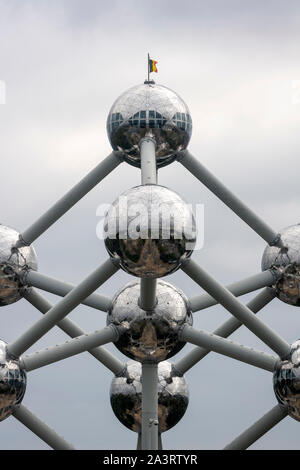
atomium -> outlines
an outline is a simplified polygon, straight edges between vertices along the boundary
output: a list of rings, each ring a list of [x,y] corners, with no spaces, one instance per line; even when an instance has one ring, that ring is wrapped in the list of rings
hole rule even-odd
[[[176,93],[168,88],[160,85],[150,84],[142,84],[131,88],[122,94],[114,103],[109,113],[107,120],[107,131],[110,142],[114,150],[119,150],[124,152],[124,159],[129,163],[135,166],[140,166],[140,159],[139,142],[146,134],[153,136],[156,142],[156,151],[157,167],[165,166],[175,160],[177,152],[186,148],[189,142],[192,131],[192,121],[188,107]]]
[[[19,360],[8,355],[5,341],[0,340],[0,421],[2,421],[11,415],[18,407],[21,403],[26,389],[26,374],[24,370],[20,368]]]
[[[162,186],[156,185],[143,185],[125,191],[111,206],[105,218],[104,225],[105,246],[112,259],[117,262],[124,271],[135,276],[153,278],[162,277],[179,269],[184,261],[191,256],[196,240],[196,225],[192,212],[186,202],[176,193]]]
[[[141,432],[142,408],[142,404],[141,363],[133,361],[128,361],[126,365],[126,369],[122,375],[113,379],[111,384],[110,393],[110,402],[115,415],[123,425],[136,432]],[[161,433],[170,429],[178,423],[184,415],[188,405],[189,397],[187,385],[184,377],[178,375],[173,365],[167,361],[163,361],[158,364],[158,412],[159,432]]]
[[[0,224],[0,306],[8,305],[17,301],[22,297],[22,291],[24,286],[18,275],[21,271],[27,268],[35,270],[37,269],[37,263],[35,251],[32,246],[24,246],[17,249],[13,249],[19,238],[19,233],[15,230],[9,227]]]
[[[185,295],[177,288],[166,282],[159,280],[157,283],[157,303],[153,312],[146,312],[139,307],[138,304],[140,293],[140,281],[135,281],[127,284],[113,299],[111,308],[108,313],[107,320],[107,324],[123,325],[129,327],[126,332],[121,335],[119,339],[115,344],[122,353],[131,358],[141,362],[159,362],[171,357],[181,350],[185,343],[178,340],[178,333],[180,328],[185,324],[192,325],[192,315]]]
[[[290,356],[285,360],[277,362],[273,377],[273,382],[275,394],[279,404],[287,406],[289,415],[298,421],[300,421],[300,340],[298,340],[291,345]]]
[[[281,248],[274,246],[267,246],[263,254],[262,261],[262,269],[263,271],[274,267],[278,269],[281,275],[274,287],[275,287],[277,297],[284,302],[296,306],[300,306],[300,223],[286,228],[279,232],[285,248]]]

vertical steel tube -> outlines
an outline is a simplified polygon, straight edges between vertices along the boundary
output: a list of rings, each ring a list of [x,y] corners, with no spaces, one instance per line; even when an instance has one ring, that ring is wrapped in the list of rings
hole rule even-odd
[[[142,436],[142,450],[158,450],[158,368],[157,364],[142,364]]]
[[[153,311],[156,305],[156,292],[157,280],[155,279],[145,278],[141,278],[140,289],[140,298],[139,303],[140,308],[141,308],[146,311]]]
[[[139,146],[140,146],[141,164],[141,179],[142,185],[151,184],[157,184],[157,178],[156,157],[155,150],[156,142],[151,136],[147,136],[141,140]],[[141,278],[141,290],[139,303],[141,308],[147,311],[153,310],[156,304],[156,279]]]
[[[156,158],[155,151],[156,142],[152,137],[147,136],[141,140],[139,146],[140,146],[141,164],[141,179],[142,185],[149,184],[156,184],[157,182]]]

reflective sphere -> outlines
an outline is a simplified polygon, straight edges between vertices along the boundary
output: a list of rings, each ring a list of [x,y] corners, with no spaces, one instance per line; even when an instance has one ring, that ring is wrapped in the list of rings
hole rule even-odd
[[[17,274],[27,267],[34,270],[37,270],[37,263],[35,251],[32,246],[25,246],[12,251],[12,249],[19,239],[19,233],[13,229],[4,225],[0,225],[0,306],[8,305],[17,301],[22,297],[22,289],[24,286],[19,279]]]
[[[108,313],[107,320],[107,324],[123,325],[129,327],[126,332],[121,335],[119,339],[115,344],[118,349],[124,354],[131,358],[141,362],[159,362],[171,357],[181,350],[185,343],[178,340],[178,332],[181,326],[186,323],[192,325],[192,315],[185,295],[177,288],[166,282],[158,280],[157,283],[157,304],[153,312],[147,312],[143,310],[138,306],[138,302],[140,294],[140,281],[135,281],[127,284],[113,299],[111,308]]]
[[[300,421],[300,340],[298,340],[291,345],[291,351],[289,359],[278,362],[275,369],[273,377],[273,382],[275,394],[279,404],[288,406],[288,411],[289,415],[298,421]]]
[[[286,248],[282,249],[275,246],[267,246],[263,254],[262,263],[262,270],[266,270],[272,267],[277,267],[283,275],[275,284],[276,294],[278,298],[286,303],[297,306],[300,306],[300,224],[296,225],[290,226],[280,231],[281,238]]]
[[[117,261],[122,269],[128,273],[140,277],[161,277],[176,271],[187,258],[191,256],[196,240],[196,224],[191,210],[178,194],[162,186],[156,185],[143,185],[125,191],[111,206],[104,221],[104,236],[106,249],[113,260]]]
[[[141,428],[142,412],[142,401],[141,364],[134,361],[129,361],[126,365],[126,370],[122,376],[113,379],[110,390],[110,397],[111,405],[115,415],[123,425],[136,432],[140,432]],[[167,431],[178,423],[185,413],[189,400],[188,388],[184,377],[179,377],[172,363],[166,361],[158,363],[158,409],[159,433]]]
[[[7,354],[6,343],[0,339],[0,422],[11,415],[21,403],[26,389],[26,372],[20,368],[18,360],[11,357]]]
[[[120,96],[113,105],[109,113],[107,120],[107,131],[110,142],[114,150],[119,150],[124,152],[124,159],[129,163],[135,166],[140,166],[140,160],[139,143],[146,133],[152,135],[156,142],[156,150],[157,166],[161,167],[170,163],[175,160],[177,152],[186,148],[189,142],[192,131],[192,122],[189,109],[180,97],[173,91],[164,86],[152,84],[143,84],[132,87]]]

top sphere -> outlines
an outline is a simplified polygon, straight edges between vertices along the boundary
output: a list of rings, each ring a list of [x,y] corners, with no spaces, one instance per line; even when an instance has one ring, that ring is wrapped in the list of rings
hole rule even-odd
[[[284,302],[296,306],[300,306],[300,223],[283,229],[279,232],[284,248],[280,248],[276,246],[267,246],[264,251],[262,259],[262,271],[275,267],[278,268],[282,274],[280,278],[276,283],[275,287],[277,297]]]
[[[109,113],[107,120],[107,131],[110,142],[114,150],[118,150],[124,152],[124,159],[130,164],[140,167],[140,159],[139,142],[147,134],[153,136],[156,142],[156,151],[157,167],[161,167],[170,163],[176,159],[176,152],[183,150],[187,147],[192,133],[192,121],[188,107],[180,97],[173,91],[168,88],[161,85],[151,84],[147,84],[149,83],[135,86],[124,92],[114,103]]]

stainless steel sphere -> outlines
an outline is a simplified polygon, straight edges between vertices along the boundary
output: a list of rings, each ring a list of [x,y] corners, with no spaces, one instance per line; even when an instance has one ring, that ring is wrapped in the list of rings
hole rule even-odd
[[[27,267],[34,270],[37,270],[37,263],[35,251],[32,246],[26,246],[13,250],[14,246],[19,239],[19,233],[15,230],[9,227],[0,224],[0,306],[8,305],[17,301],[22,297],[22,288],[24,287],[17,274]]]
[[[163,186],[155,185],[143,185],[126,190],[111,206],[104,220],[104,236],[106,249],[113,260],[119,263],[121,268],[128,273],[138,277],[147,277],[152,278],[161,277],[176,271],[187,258],[191,256],[196,240],[196,224],[191,210],[185,201],[176,193]]]
[[[129,327],[126,332],[121,335],[119,339],[115,344],[122,353],[131,358],[141,362],[159,362],[171,357],[181,350],[185,343],[178,340],[178,333],[181,326],[187,324],[192,325],[192,314],[185,296],[179,289],[164,281],[158,280],[156,292],[157,298],[157,303],[155,309],[151,312],[146,312],[139,307],[140,285],[140,281],[135,281],[128,284],[119,292],[115,296],[112,301],[112,306],[108,313],[107,320],[107,324],[123,325]]]
[[[119,421],[128,428],[136,432],[141,432],[142,408],[141,364],[134,361],[128,361],[126,365],[126,369],[122,375],[113,379],[110,390],[110,399],[112,408]],[[179,376],[174,367],[169,361],[163,361],[158,364],[158,409],[159,433],[167,431],[178,423],[184,415],[188,405],[189,399],[188,388],[184,376]]]
[[[156,142],[156,150],[157,166],[161,167],[170,163],[175,160],[177,152],[186,148],[189,142],[192,131],[192,121],[188,107],[180,97],[175,92],[164,86],[153,84],[142,84],[133,87],[123,93],[114,103],[109,113],[107,120],[107,131],[110,142],[114,150],[119,150],[124,152],[124,159],[129,163],[138,167],[140,166],[140,160],[139,143],[146,133],[152,135]]]
[[[2,421],[13,413],[21,403],[26,389],[26,372],[20,368],[19,361],[16,359],[8,355],[5,341],[0,340],[0,421]]]
[[[282,249],[275,246],[267,246],[263,254],[262,261],[262,270],[266,270],[276,266],[282,274],[282,277],[275,283],[276,294],[278,298],[286,303],[297,306],[300,306],[300,224],[290,226],[280,231],[281,238],[286,248]]]
[[[275,394],[279,404],[287,406],[289,415],[298,421],[300,421],[300,340],[298,340],[291,345],[291,350],[289,358],[277,363],[273,376],[273,382]]]

